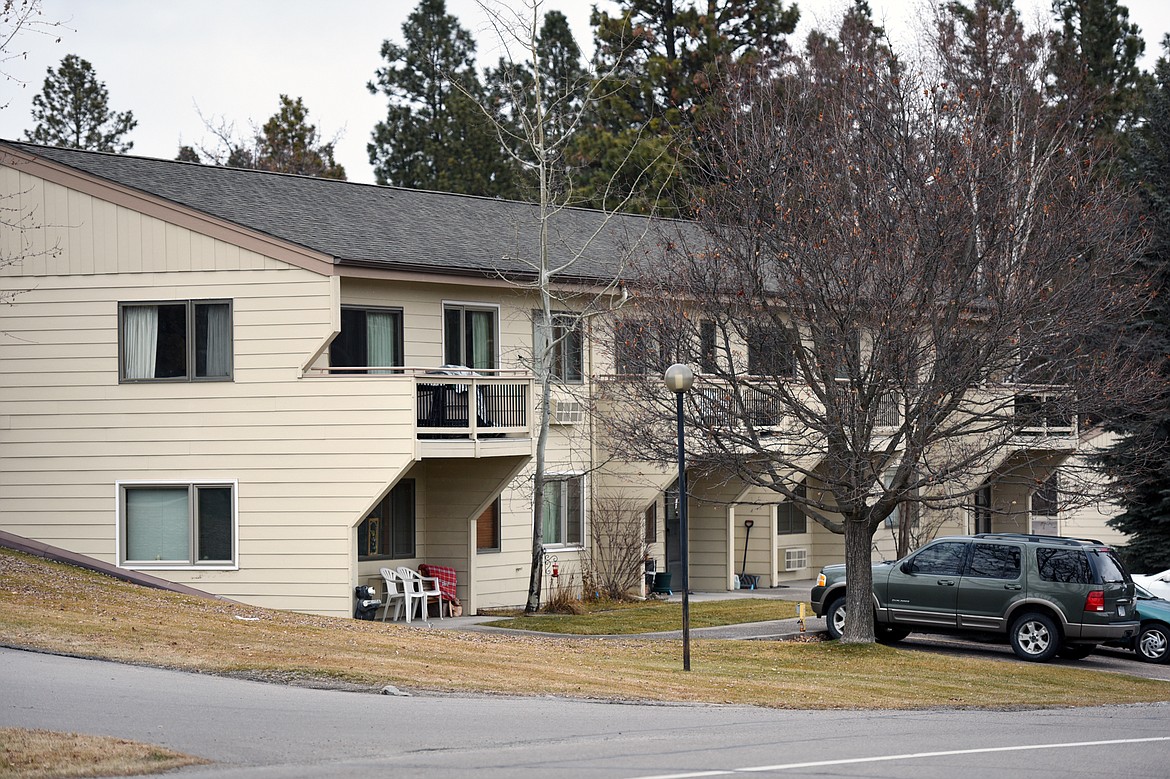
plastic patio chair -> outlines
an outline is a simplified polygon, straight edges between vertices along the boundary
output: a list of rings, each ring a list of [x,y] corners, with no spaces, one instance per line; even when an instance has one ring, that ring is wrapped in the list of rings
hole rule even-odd
[[[386,593],[383,597],[385,609],[381,620],[385,622],[391,610],[391,604],[394,604],[394,620],[397,621],[401,612],[405,609],[407,623],[411,621],[411,608],[406,608],[407,602],[405,591],[405,585],[395,571],[389,568],[381,568],[380,572],[384,580]]]
[[[443,611],[443,597],[437,577],[425,577],[416,571],[406,567],[398,567],[397,572],[398,576],[403,582],[406,593],[406,607],[408,612],[412,611],[414,599],[419,602],[421,619],[426,620],[428,616],[427,605],[430,597],[435,597],[439,598],[439,618],[444,620]]]

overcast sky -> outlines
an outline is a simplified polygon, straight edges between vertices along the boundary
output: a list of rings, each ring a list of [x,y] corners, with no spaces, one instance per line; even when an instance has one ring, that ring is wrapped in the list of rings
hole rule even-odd
[[[0,80],[0,137],[20,140],[31,127],[31,99],[41,88],[46,71],[70,52],[90,61],[108,90],[111,110],[132,111],[139,124],[129,137],[136,155],[173,159],[180,144],[211,143],[200,116],[234,122],[239,135],[276,113],[280,93],[303,98],[309,117],[327,139],[340,134],[336,155],[351,181],[373,182],[366,146],[374,124],[385,116],[386,97],[369,93],[365,86],[382,62],[378,53],[385,38],[402,43],[401,27],[418,0],[47,0],[43,0],[45,19],[63,21],[60,43],[47,36],[25,36],[14,48],[28,51],[28,59],[2,63],[12,80]],[[1141,27],[1147,44],[1146,69],[1152,68],[1162,36],[1170,30],[1170,0],[1129,0],[1130,18]],[[494,64],[502,49],[474,0],[447,0],[448,10],[476,35],[481,64]],[[910,38],[918,13],[916,0],[870,0],[876,16],[885,22],[895,40]],[[590,8],[595,4],[611,10],[617,6],[609,0],[547,0],[544,9],[559,9],[568,16],[581,46],[591,54]],[[846,0],[798,0],[803,20],[796,40],[800,42],[811,24],[833,18]],[[1050,4],[1045,0],[1016,0],[1029,14]]]

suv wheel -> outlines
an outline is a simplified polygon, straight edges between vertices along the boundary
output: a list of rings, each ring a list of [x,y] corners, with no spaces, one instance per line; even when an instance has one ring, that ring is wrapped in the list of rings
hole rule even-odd
[[[1013,623],[1010,633],[1010,642],[1015,654],[1023,660],[1038,662],[1046,662],[1055,656],[1061,645],[1060,635],[1056,625],[1050,617],[1041,613],[1034,612],[1024,614]]]
[[[1139,659],[1146,662],[1163,663],[1170,661],[1170,632],[1166,625],[1159,623],[1149,623],[1142,626],[1135,647]]]
[[[845,597],[839,597],[833,601],[826,613],[826,626],[829,637],[834,640],[840,639],[844,629],[846,617],[846,601]]]

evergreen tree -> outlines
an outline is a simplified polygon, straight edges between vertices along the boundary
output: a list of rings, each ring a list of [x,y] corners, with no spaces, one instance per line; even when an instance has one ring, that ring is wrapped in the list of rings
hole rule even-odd
[[[497,134],[476,103],[482,103],[484,92],[474,66],[475,44],[470,33],[460,25],[457,18],[447,13],[444,0],[422,0],[402,26],[404,47],[385,40],[380,51],[386,63],[366,86],[373,95],[380,92],[390,99],[386,120],[376,124],[367,148],[378,183],[480,195],[510,197],[515,195],[515,174],[502,149]]]
[[[1057,99],[1076,101],[1085,106],[1082,122],[1105,142],[1123,141],[1126,136],[1118,131],[1134,123],[1141,98],[1142,75],[1137,63],[1146,48],[1139,27],[1129,21],[1127,8],[1114,0],[1054,0],[1053,7],[1060,28],[1054,32],[1053,90]]]
[[[91,63],[71,53],[63,59],[57,70],[48,69],[42,92],[33,98],[32,116],[36,124],[32,132],[26,132],[26,140],[44,145],[123,153],[131,149],[134,142],[122,140],[137,124],[132,112],[116,113],[110,110],[108,103],[108,92],[103,82],[98,81]]]
[[[485,71],[488,105],[495,107],[493,114],[499,124],[508,151],[522,166],[518,182],[521,197],[538,197],[532,171],[536,163],[532,156],[530,134],[539,122],[545,136],[543,142],[550,171],[550,183],[557,192],[564,191],[571,172],[565,161],[565,146],[578,129],[584,100],[590,83],[590,72],[583,66],[581,55],[566,17],[559,11],[548,11],[535,38],[533,56],[519,63],[501,58],[497,68]],[[539,116],[533,101],[539,78],[541,100]]]
[[[1153,411],[1134,415],[1119,414],[1110,424],[1111,429],[1124,435],[1104,459],[1109,471],[1123,490],[1123,512],[1108,523],[1131,538],[1124,552],[1131,570],[1153,572],[1170,568],[1170,439],[1170,389],[1151,400]],[[1150,364],[1151,369],[1170,381],[1170,34],[1162,42],[1165,54],[1157,61],[1153,81],[1144,91],[1143,123],[1133,132],[1132,157],[1147,215],[1152,240],[1144,257],[1145,269],[1156,292],[1146,319],[1134,325],[1134,348]]]
[[[255,167],[264,170],[335,179],[346,180],[344,168],[334,160],[334,143],[321,141],[316,126],[308,123],[307,118],[308,111],[299,97],[293,100],[283,93],[280,97],[280,109],[264,125],[256,138]]]
[[[735,65],[772,60],[788,53],[786,36],[794,31],[800,12],[780,0],[622,0],[615,15],[595,9],[591,19],[595,30],[596,70],[609,73],[608,99],[602,102],[591,126],[574,144],[574,163],[583,168],[580,189],[593,205],[603,206],[606,197],[623,197],[630,191],[640,192],[632,210],[677,214],[686,211],[689,197],[686,167],[692,126],[710,100],[710,89],[720,71]]]

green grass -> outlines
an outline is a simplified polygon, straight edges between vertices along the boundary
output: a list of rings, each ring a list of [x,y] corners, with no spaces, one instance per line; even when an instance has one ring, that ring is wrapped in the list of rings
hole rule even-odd
[[[648,601],[634,604],[589,604],[590,612],[578,615],[543,614],[492,621],[487,625],[546,633],[580,635],[634,635],[677,630],[681,629],[682,610],[679,602]],[[797,616],[798,602],[756,598],[690,603],[690,624],[692,628],[712,627],[791,618]],[[806,614],[811,615],[811,610],[806,604]]]

